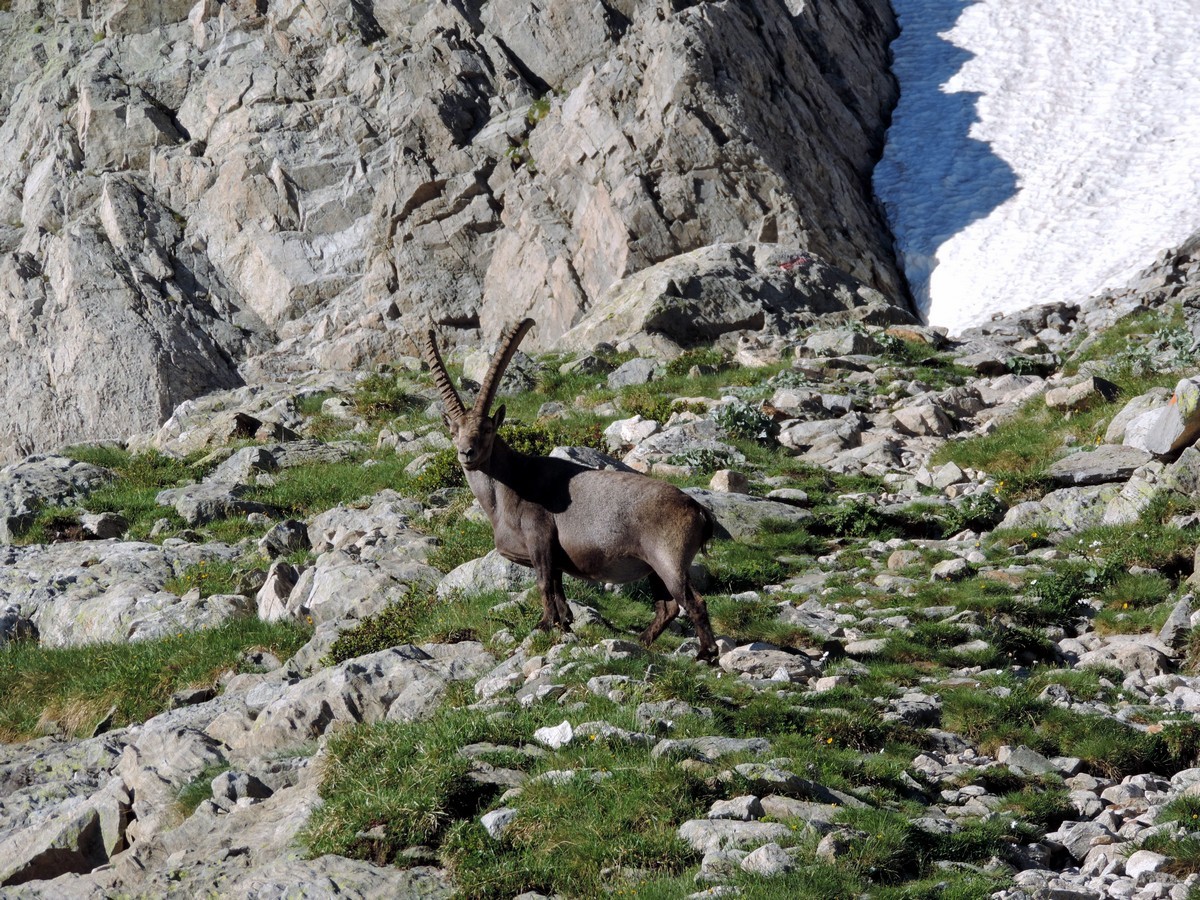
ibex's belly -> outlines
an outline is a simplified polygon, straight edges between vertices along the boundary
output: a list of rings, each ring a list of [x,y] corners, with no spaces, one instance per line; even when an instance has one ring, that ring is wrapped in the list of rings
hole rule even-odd
[[[560,544],[558,561],[565,572],[589,580],[622,583],[638,580],[651,574],[652,568],[639,557],[613,554],[607,548],[596,546],[588,542],[567,542]]]
[[[638,580],[651,574],[652,568],[644,562],[635,558],[607,559],[600,554],[584,551],[571,554],[563,550],[556,554],[555,565],[568,574],[589,580],[622,583]],[[524,547],[509,545],[502,546],[497,545],[498,552],[507,559],[520,565],[533,567],[531,556]]]
[[[622,583],[638,580],[651,574],[652,570],[650,566],[640,560],[631,558],[611,561],[602,564],[589,566],[575,565],[573,573],[569,567],[563,568],[574,575],[595,581]]]

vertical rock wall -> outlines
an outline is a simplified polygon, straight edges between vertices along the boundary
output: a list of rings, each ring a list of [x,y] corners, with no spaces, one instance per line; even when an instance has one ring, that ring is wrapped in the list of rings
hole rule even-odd
[[[515,316],[535,315],[542,345],[552,343],[624,276],[713,243],[751,240],[801,245],[902,303],[903,290],[888,235],[870,192],[870,174],[896,90],[885,64],[895,21],[885,0],[636,0],[516,2],[232,0],[195,2],[20,0],[0,16],[0,311],[8,327],[0,332],[0,458],[80,439],[111,438],[156,425],[180,400],[293,368],[361,366],[411,349],[407,334],[433,320],[465,340],[490,339]]]

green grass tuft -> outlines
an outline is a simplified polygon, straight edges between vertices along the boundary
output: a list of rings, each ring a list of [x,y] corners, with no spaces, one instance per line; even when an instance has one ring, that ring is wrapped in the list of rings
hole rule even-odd
[[[239,667],[246,650],[263,648],[286,660],[309,638],[307,629],[288,623],[264,623],[255,618],[245,618],[211,629],[182,633],[162,639],[64,648],[46,648],[30,643],[15,643],[0,653],[0,695],[6,699],[0,710],[0,742],[28,740],[52,730],[87,737],[112,708],[114,728],[143,721],[166,710],[171,694],[181,689],[213,685],[221,672]]]

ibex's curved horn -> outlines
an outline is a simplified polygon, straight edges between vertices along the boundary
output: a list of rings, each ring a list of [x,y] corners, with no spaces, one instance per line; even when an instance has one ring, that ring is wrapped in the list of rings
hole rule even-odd
[[[423,347],[425,358],[434,381],[442,397],[446,413],[451,419],[458,420],[466,418],[467,412],[463,403],[452,383],[436,344],[434,332],[430,330],[427,334]]]
[[[535,323],[533,319],[527,318],[512,326],[502,337],[499,348],[482,382],[477,399],[473,407],[473,415],[486,416],[498,390],[501,378],[516,351],[521,339]]]

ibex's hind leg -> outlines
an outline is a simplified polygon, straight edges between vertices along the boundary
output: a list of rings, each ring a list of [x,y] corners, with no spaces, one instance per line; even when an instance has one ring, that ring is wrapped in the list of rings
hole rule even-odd
[[[715,663],[717,656],[717,646],[710,622],[705,600],[692,587],[685,570],[666,576],[663,581],[670,594],[687,615],[693,625],[699,645],[697,659],[704,662]]]
[[[689,582],[686,586],[689,602],[685,606],[686,611],[694,626],[699,643],[699,647],[697,655],[698,660],[715,664],[718,654],[718,650],[712,630],[706,603],[703,597],[696,592]]]
[[[679,611],[679,605],[673,597],[662,580],[653,572],[649,577],[655,608],[655,617],[650,625],[641,635],[641,642],[648,647],[677,616]]]

